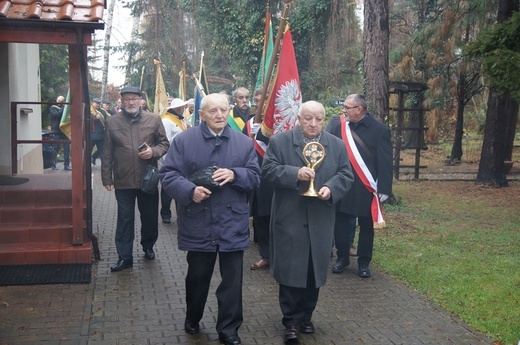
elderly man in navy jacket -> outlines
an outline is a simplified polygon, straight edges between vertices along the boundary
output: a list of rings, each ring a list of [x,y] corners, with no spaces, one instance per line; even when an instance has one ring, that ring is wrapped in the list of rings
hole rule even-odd
[[[242,133],[230,129],[227,123],[230,108],[227,97],[221,94],[209,94],[202,100],[199,114],[202,121],[200,125],[190,128],[176,136],[173,140],[160,171],[162,186],[176,201],[178,221],[178,248],[187,252],[188,270],[186,280],[186,298],[187,306],[185,324],[185,333],[194,334],[199,332],[199,322],[202,318],[216,259],[218,254],[222,280],[216,292],[219,307],[216,327],[220,341],[226,344],[242,344],[237,330],[243,322],[242,299],[243,252],[249,246],[249,217],[248,194],[260,185],[260,170],[252,141]],[[203,186],[196,185],[186,177],[209,166],[219,167],[212,175],[213,180],[219,183],[219,188],[211,190]]]

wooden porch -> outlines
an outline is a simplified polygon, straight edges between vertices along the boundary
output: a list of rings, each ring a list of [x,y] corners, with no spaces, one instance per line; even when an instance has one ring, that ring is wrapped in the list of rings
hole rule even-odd
[[[80,234],[81,238],[75,238],[72,223],[72,175],[66,171],[55,174],[25,175],[18,175],[17,178],[29,178],[28,182],[17,185],[0,185],[0,264],[5,265],[44,264],[77,264],[92,263],[92,242],[87,234],[85,221]],[[86,218],[86,204],[83,203],[84,220]]]

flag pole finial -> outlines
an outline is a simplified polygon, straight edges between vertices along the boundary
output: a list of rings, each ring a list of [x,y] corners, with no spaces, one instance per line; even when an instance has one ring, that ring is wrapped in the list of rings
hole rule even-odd
[[[204,53],[204,49],[201,53],[200,69],[199,72],[199,78],[200,80],[203,70],[203,63]]]

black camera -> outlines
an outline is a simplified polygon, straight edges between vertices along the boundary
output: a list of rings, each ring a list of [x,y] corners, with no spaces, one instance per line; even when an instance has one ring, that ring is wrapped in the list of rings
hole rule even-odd
[[[147,146],[147,145],[146,143],[142,143],[138,148],[139,153],[140,152],[146,150]]]

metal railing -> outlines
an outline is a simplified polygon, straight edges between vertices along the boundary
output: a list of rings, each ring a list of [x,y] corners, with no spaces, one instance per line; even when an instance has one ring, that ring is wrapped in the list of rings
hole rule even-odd
[[[11,167],[12,175],[16,175],[18,172],[18,144],[70,144],[71,140],[56,140],[52,139],[28,140],[18,140],[18,131],[17,110],[19,105],[55,105],[60,103],[54,102],[11,102]],[[71,104],[65,102],[63,104]],[[31,112],[27,112],[27,116],[28,114]]]

